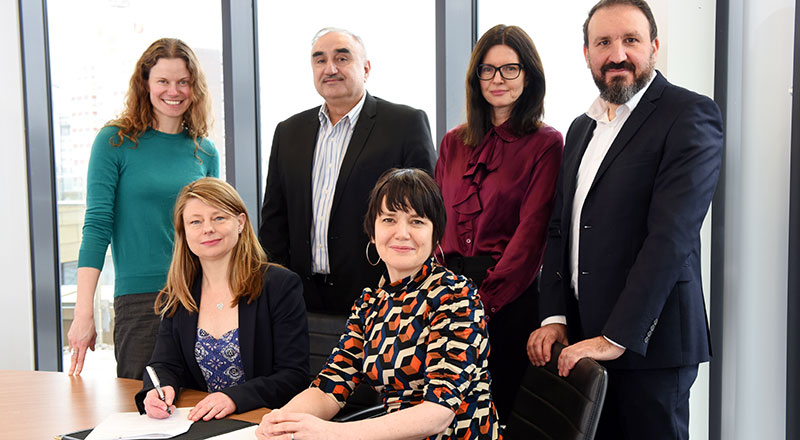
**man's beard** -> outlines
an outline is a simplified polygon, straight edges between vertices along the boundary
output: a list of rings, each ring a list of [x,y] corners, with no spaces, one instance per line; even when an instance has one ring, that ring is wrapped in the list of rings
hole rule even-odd
[[[608,63],[601,67],[601,71],[599,76],[592,74],[594,81],[599,90],[602,99],[612,104],[620,105],[629,101],[632,97],[646,86],[652,76],[654,69],[654,58],[651,52],[650,59],[642,72],[637,73],[635,65],[626,61],[619,63]],[[616,76],[611,79],[610,84],[606,83],[605,78],[606,71],[611,69],[625,69],[631,71],[634,76],[634,81],[630,84],[626,84],[624,76]]]

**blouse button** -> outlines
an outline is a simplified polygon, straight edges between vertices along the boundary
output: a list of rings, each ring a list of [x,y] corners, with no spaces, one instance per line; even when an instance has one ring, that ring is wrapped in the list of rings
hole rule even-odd
[[[472,241],[470,241],[472,240],[468,238],[465,240],[467,244],[471,244]]]

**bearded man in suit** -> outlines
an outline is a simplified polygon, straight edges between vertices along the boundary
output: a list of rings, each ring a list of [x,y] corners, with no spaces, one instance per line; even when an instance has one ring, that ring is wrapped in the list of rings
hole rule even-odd
[[[723,139],[721,117],[717,105],[710,99],[669,83],[654,67],[659,47],[656,24],[650,8],[644,0],[602,0],[592,8],[584,25],[584,55],[601,94],[588,110],[573,122],[567,134],[543,268],[540,301],[541,327],[530,335],[527,352],[533,364],[542,365],[549,360],[553,341],[568,345],[557,360],[560,374],[566,376],[579,359],[587,357],[603,362],[609,373],[608,391],[596,439],[688,439],[689,391],[697,375],[698,364],[710,359],[710,339],[701,284],[699,231],[714,193],[720,169]]]

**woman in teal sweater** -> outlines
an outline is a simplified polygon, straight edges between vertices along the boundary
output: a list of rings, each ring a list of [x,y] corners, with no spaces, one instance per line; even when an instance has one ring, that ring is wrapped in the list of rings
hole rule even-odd
[[[153,350],[160,318],[152,312],[156,294],[164,287],[173,247],[173,228],[171,215],[177,194],[188,183],[206,176],[219,177],[219,158],[213,143],[207,139],[210,117],[210,97],[204,74],[193,51],[182,41],[175,39],[160,39],[151,44],[138,61],[131,79],[124,110],[118,119],[111,121],[99,131],[92,148],[87,179],[87,205],[78,265],[77,297],[73,322],[68,333],[71,356],[70,374],[80,374],[88,348],[94,350],[96,335],[93,313],[94,293],[110,242],[115,273],[114,309],[115,313],[114,343],[118,377],[140,379]]]

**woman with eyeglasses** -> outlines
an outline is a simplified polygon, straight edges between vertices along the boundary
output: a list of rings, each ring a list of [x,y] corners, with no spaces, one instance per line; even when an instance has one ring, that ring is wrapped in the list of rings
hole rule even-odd
[[[502,424],[507,423],[513,401],[527,364],[526,345],[528,334],[539,326],[537,277],[541,267],[547,226],[554,200],[554,193],[563,147],[562,134],[542,122],[545,82],[541,60],[530,37],[518,26],[497,25],[485,33],[477,43],[472,53],[466,79],[466,122],[448,132],[442,141],[435,176],[443,195],[448,220],[441,245],[445,264],[450,269],[471,278],[477,287],[487,315],[490,345],[489,368],[492,380],[492,396]]]

